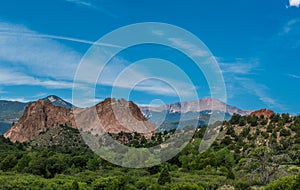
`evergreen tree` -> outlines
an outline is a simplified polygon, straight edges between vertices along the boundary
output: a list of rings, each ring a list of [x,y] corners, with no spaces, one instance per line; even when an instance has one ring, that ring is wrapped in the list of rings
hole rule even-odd
[[[164,168],[161,172],[158,179],[158,183],[161,185],[164,185],[166,183],[170,183],[171,181],[171,177],[170,175],[167,167],[164,167]]]

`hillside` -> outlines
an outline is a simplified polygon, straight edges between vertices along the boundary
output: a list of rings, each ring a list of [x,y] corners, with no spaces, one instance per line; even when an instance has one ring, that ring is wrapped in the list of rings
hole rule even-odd
[[[261,110],[246,116],[235,115],[229,120],[210,127],[202,126],[196,129],[192,139],[179,154],[165,163],[148,168],[137,169],[123,168],[112,164],[99,157],[86,146],[78,130],[65,125],[59,125],[48,128],[33,138],[27,143],[12,143],[7,139],[0,137],[1,146],[0,157],[0,182],[7,181],[3,187],[17,189],[25,185],[39,189],[54,187],[64,189],[70,189],[78,187],[82,189],[201,189],[209,190],[214,189],[264,189],[268,190],[272,189],[297,189],[300,178],[300,154],[299,150],[300,116],[291,116],[287,114],[266,114],[272,112],[265,110]],[[167,131],[155,134],[149,139],[137,133],[130,133],[124,132],[108,134],[118,142],[122,143],[129,147],[158,147],[162,143],[166,142],[175,135],[176,140],[181,138],[185,130],[192,129],[188,127],[182,129]],[[199,153],[199,146],[205,133],[209,129],[221,129],[218,138],[207,151]],[[130,161],[137,165],[144,161],[153,162],[153,156],[146,151],[142,155],[132,154],[130,150],[122,152],[122,156],[128,157]],[[115,154],[111,154],[111,159],[121,159]],[[168,143],[163,146],[169,146],[173,143]]]
[[[279,151],[285,151],[297,149],[300,142],[300,116],[291,116],[288,114],[276,114],[272,112],[265,110],[260,110],[259,112],[255,112],[248,116],[233,115],[231,119],[222,126],[221,131],[219,135],[219,140],[220,144],[226,146],[228,148],[237,152],[246,151],[248,147],[259,146],[266,146]]]

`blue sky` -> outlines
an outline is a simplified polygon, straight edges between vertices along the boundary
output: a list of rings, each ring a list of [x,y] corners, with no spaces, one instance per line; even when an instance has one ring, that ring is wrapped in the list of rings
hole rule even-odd
[[[35,100],[51,94],[55,94],[71,102],[73,79],[77,68],[83,56],[93,43],[106,34],[120,27],[141,22],[161,22],[175,25],[191,32],[204,42],[216,59],[222,71],[226,86],[227,94],[227,103],[244,109],[255,110],[265,107],[279,112],[300,113],[299,89],[300,75],[300,14],[299,1],[271,0],[262,0],[201,1],[197,0],[189,1],[154,0],[150,1],[144,1],[132,0],[128,1],[106,0],[54,0],[48,1],[30,0],[24,1],[18,0],[0,1],[0,99],[27,101]],[[113,84],[113,77],[135,61],[151,57],[163,58],[176,64],[192,79],[200,98],[210,96],[209,88],[202,73],[195,68],[191,60],[170,48],[152,45],[138,47],[132,47],[121,53],[108,65],[107,74],[102,77],[103,82],[98,84],[96,88],[96,102],[110,95]],[[130,99],[140,104],[148,104],[155,99],[160,99],[165,103],[178,102],[178,97],[174,96],[174,91],[165,82],[155,81],[146,81],[134,89],[130,95]],[[178,78],[168,78],[186,88],[190,87]],[[140,76],[142,72],[133,72],[131,76]],[[163,68],[149,68],[152,73]],[[91,105],[90,101],[82,104]],[[128,88],[125,84],[121,88]]]

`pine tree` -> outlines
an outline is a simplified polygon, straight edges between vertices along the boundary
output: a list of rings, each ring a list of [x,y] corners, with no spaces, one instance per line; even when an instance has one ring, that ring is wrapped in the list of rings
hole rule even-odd
[[[165,167],[161,172],[159,178],[158,177],[158,182],[160,185],[164,185],[166,183],[170,183],[171,181],[171,177],[170,175],[167,167]]]

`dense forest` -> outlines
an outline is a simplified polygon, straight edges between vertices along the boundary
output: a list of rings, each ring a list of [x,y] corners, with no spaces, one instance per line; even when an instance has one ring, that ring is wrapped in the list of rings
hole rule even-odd
[[[217,139],[207,151],[199,153],[199,146],[208,126],[199,126],[191,140],[180,153],[170,160],[160,165],[141,169],[130,169],[114,165],[106,161],[90,150],[81,138],[78,130],[65,126],[61,126],[43,133],[36,139],[28,143],[13,143],[1,136],[0,141],[0,189],[130,189],[187,189],[244,189],[264,189],[268,190],[285,189],[300,189],[300,116],[291,116],[287,114],[275,114],[268,118],[254,116],[242,116],[234,114],[230,120],[221,123],[220,133]],[[150,139],[137,134],[124,133],[110,134],[115,140],[132,147],[151,147],[165,141],[176,131],[172,130],[154,134]]]

